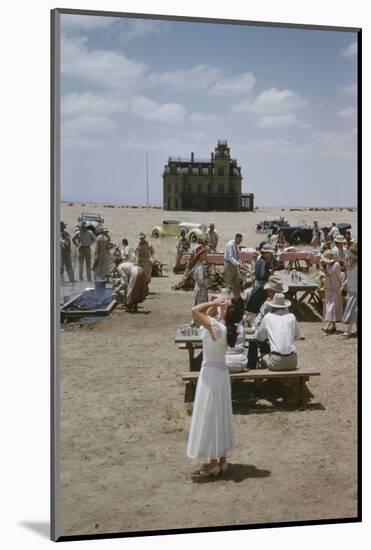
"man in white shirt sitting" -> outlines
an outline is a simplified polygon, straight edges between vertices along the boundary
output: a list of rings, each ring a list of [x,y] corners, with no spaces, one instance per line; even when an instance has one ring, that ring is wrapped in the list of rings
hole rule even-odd
[[[262,361],[262,365],[273,371],[291,370],[295,370],[297,366],[297,361],[296,348],[293,342],[300,338],[299,326],[295,317],[292,313],[288,313],[286,308],[290,307],[291,303],[282,293],[276,293],[270,304],[271,312],[266,314],[257,330],[257,338],[260,342],[269,339],[270,353],[263,356]]]

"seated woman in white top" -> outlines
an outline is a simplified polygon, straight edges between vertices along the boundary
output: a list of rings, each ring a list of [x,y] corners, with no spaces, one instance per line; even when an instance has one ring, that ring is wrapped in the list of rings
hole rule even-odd
[[[202,325],[201,334],[203,342],[203,360],[197,384],[187,448],[187,457],[192,458],[204,457],[208,459],[209,463],[204,465],[200,473],[207,476],[212,475],[216,476],[227,471],[226,455],[235,445],[230,379],[225,360],[225,356],[228,345],[232,347],[236,344],[237,332],[236,324],[241,321],[244,311],[244,303],[241,298],[232,300],[230,296],[222,296],[211,302],[200,304],[192,308],[193,321],[198,325]],[[220,308],[220,316],[218,322],[214,317]]]
[[[230,372],[241,372],[247,365],[247,356],[245,350],[245,329],[242,322],[237,325],[237,336],[235,344],[233,347],[228,347],[225,357],[226,364]]]

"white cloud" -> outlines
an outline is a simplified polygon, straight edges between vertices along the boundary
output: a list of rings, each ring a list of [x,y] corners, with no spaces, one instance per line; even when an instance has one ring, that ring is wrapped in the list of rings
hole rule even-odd
[[[108,17],[101,15],[98,16],[92,15],[64,14],[61,14],[61,26],[62,32],[64,31],[83,30],[88,31],[92,29],[101,28],[105,28],[113,24],[116,20],[116,18]]]
[[[201,64],[189,69],[180,69],[172,72],[154,73],[149,76],[146,83],[149,86],[164,86],[176,90],[187,91],[204,90],[210,88],[222,74],[222,70],[219,68]]]
[[[338,89],[340,93],[347,95],[356,95],[357,89],[357,85],[355,82],[354,84],[348,85],[342,85],[338,86]]]
[[[135,19],[127,21],[122,21],[121,24],[124,27],[121,31],[120,36],[120,40],[123,44],[133,39],[149,34],[155,34],[159,35],[164,33],[167,28],[166,22],[158,21],[154,21],[143,19]]]
[[[292,90],[279,90],[275,88],[271,88],[262,92],[254,99],[247,99],[243,100],[233,107],[233,111],[238,112],[243,112],[264,115],[280,115],[289,113],[306,105],[308,101]]]
[[[344,57],[352,58],[356,56],[357,54],[357,40],[356,40],[350,44],[349,45],[348,47],[341,52],[341,55]]]
[[[189,117],[192,122],[201,123],[209,122],[215,120],[216,116],[213,114],[208,114],[204,113],[194,112]]]
[[[151,100],[143,96],[137,96],[131,102],[131,110],[133,114],[146,120],[173,123],[178,123],[184,121],[186,112],[184,107],[182,105],[174,103],[166,103],[162,104]]]
[[[277,128],[281,128],[295,126],[297,123],[297,117],[293,114],[285,114],[283,115],[270,115],[264,116],[258,119],[255,123],[255,127],[266,128],[270,128],[274,129]]]
[[[95,134],[100,133],[104,133],[116,128],[116,123],[110,119],[106,117],[90,116],[82,116],[80,117],[74,118],[66,120],[62,123],[62,129],[66,132],[70,131],[84,133],[91,133]]]
[[[225,78],[221,78],[216,81],[212,86],[210,92],[215,95],[224,96],[236,96],[245,94],[250,92],[254,88],[256,80],[255,76],[251,73],[244,73],[237,76]]]
[[[72,93],[62,96],[61,101],[61,109],[62,115],[103,114],[109,114],[113,113],[124,112],[128,110],[128,100],[120,95],[109,93],[103,93],[99,94],[90,92],[84,92],[82,93]]]
[[[346,118],[350,118],[355,116],[356,112],[356,109],[353,107],[348,107],[350,108],[345,108],[347,109],[340,110],[336,113],[338,117]]]
[[[89,50],[87,47],[87,39],[84,37],[69,37],[62,35],[61,62],[61,73],[71,77],[75,77],[92,84],[121,90],[126,90],[139,85],[146,70],[146,66],[144,63],[131,60],[121,53],[113,50]]]

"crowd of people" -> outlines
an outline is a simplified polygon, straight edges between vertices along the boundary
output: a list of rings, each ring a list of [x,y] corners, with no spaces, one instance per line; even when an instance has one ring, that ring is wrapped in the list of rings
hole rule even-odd
[[[248,268],[240,261],[239,247],[243,238],[239,232],[224,247],[224,267],[225,285],[228,292],[211,301],[208,297],[206,268],[208,248],[204,243],[197,247],[194,257],[193,272],[195,281],[194,302],[192,313],[194,323],[199,327],[203,345],[203,359],[196,390],[187,447],[187,456],[192,459],[205,459],[199,475],[216,477],[228,471],[227,454],[235,447],[235,441],[229,372],[257,367],[259,350],[261,367],[274,371],[290,371],[297,368],[298,362],[295,341],[301,338],[298,322],[294,314],[290,312],[291,301],[286,297],[289,288],[274,271],[274,253],[285,243],[277,233],[275,242],[260,245],[255,263],[254,283],[247,299],[241,296],[240,273]],[[357,272],[358,252],[357,243],[340,235],[334,223],[332,229],[325,236],[319,232],[313,231],[313,238],[317,247],[326,242],[322,250],[319,277],[319,288],[324,290],[324,319],[326,324],[322,329],[327,333],[335,332],[337,321],[348,324],[344,334],[347,338],[352,336],[353,325],[357,331],[358,308],[357,301]],[[245,332],[256,335],[249,343],[247,357],[245,350]],[[251,324],[247,312],[258,313]],[[343,296],[346,292],[346,307],[343,314]]]
[[[92,282],[93,276],[95,281],[108,281],[114,269],[119,276],[121,293],[124,297],[124,302],[128,311],[136,311],[138,303],[143,302],[149,291],[149,284],[151,280],[152,268],[155,257],[154,247],[146,240],[146,236],[142,231],[139,235],[137,245],[133,248],[129,246],[128,239],[122,238],[121,248],[112,243],[107,226],[101,226],[95,232],[88,228],[86,222],[82,222],[76,227],[72,238],[66,228],[67,224],[60,221],[60,248],[61,252],[60,269],[63,278],[66,271],[70,283],[77,282],[75,278],[75,268],[76,258],[78,262],[78,269],[79,281],[83,283],[85,274],[87,282]],[[74,253],[71,251],[74,244]]]
[[[261,243],[256,250],[254,271],[241,260],[239,252],[244,238],[240,232],[226,243],[224,250],[224,293],[210,301],[208,294],[209,278],[207,254],[217,252],[219,239],[214,224],[210,224],[205,238],[191,251],[191,246],[185,235],[181,235],[177,245],[177,263],[185,253],[189,255],[183,282],[191,275],[194,281],[192,319],[199,330],[203,344],[203,358],[196,391],[187,447],[187,456],[192,459],[207,459],[200,472],[204,476],[217,476],[228,471],[227,455],[235,446],[230,380],[229,372],[260,367],[275,371],[290,371],[297,368],[298,360],[295,341],[302,338],[296,317],[290,310],[291,302],[287,297],[288,286],[275,270],[275,255],[287,246],[283,231],[274,231],[269,241]],[[61,272],[66,272],[70,281],[75,282],[72,258],[72,243],[78,256],[79,281],[83,281],[85,268],[87,280],[92,281],[92,271],[96,280],[106,280],[110,275],[113,263],[120,278],[120,287],[125,297],[125,304],[128,311],[136,310],[138,303],[143,302],[148,292],[155,252],[144,233],[139,234],[137,244],[133,249],[126,238],[122,239],[121,248],[112,244],[108,229],[105,225],[95,234],[82,222],[71,238],[66,229],[66,223],[60,222]],[[318,275],[319,293],[323,299],[324,333],[336,333],[336,323],[342,321],[347,327],[343,337],[348,338],[356,334],[358,313],[357,289],[358,277],[358,248],[349,231],[343,236],[334,222],[329,229],[320,230],[317,221],[313,227],[312,247],[320,247],[321,261]],[[249,277],[251,284],[248,292],[242,293],[241,280],[243,276]],[[255,335],[250,340],[247,354],[245,348],[246,334]],[[345,311],[343,306],[346,295]]]

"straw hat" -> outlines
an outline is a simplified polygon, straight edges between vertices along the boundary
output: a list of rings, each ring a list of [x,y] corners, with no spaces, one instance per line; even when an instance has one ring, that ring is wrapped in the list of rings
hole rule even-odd
[[[273,254],[275,253],[275,249],[269,244],[267,243],[262,246],[260,250],[260,253],[268,253]]]
[[[288,285],[284,284],[281,278],[276,276],[271,276],[268,281],[264,286],[264,289],[269,289],[273,290],[278,293],[286,293],[288,290]]]
[[[358,259],[358,250],[357,243],[356,243],[352,245],[351,245],[348,250],[347,253],[348,256],[355,259]]]
[[[339,234],[335,237],[334,242],[339,243],[345,243],[346,241],[344,236]]]
[[[143,239],[147,236],[142,232],[139,233],[139,238],[142,239]]]
[[[195,252],[195,256],[194,256],[196,259],[200,257],[204,252],[207,252],[207,248],[202,245],[200,245],[196,248]]]
[[[321,255],[321,259],[326,263],[331,263],[335,261],[335,257],[333,252],[330,250],[325,250],[323,254]]]
[[[287,308],[291,306],[291,301],[286,299],[283,293],[276,293],[273,298],[270,302],[270,307],[280,309]]]

